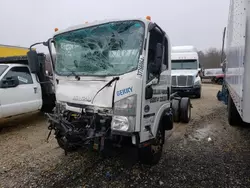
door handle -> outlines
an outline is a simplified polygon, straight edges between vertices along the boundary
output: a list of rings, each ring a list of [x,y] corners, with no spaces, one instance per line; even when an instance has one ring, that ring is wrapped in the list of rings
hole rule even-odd
[[[37,87],[34,87],[34,93],[37,93]]]

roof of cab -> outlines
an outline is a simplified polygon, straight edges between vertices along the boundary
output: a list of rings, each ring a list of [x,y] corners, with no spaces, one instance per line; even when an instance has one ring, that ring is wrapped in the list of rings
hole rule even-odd
[[[99,25],[112,22],[124,21],[129,20],[127,21],[132,20],[130,21],[135,20],[141,21],[145,23],[150,23],[151,21],[146,19],[138,18],[133,19],[129,18],[131,19],[112,19],[98,20],[91,22],[77,25],[69,27],[65,29],[56,31],[54,35],[52,36],[55,36],[59,34],[65,33],[66,32],[75,30],[87,27],[96,26],[94,25]]]
[[[184,46],[173,46],[172,49],[172,53],[181,53],[196,52],[197,54],[197,49],[193,46],[191,45],[188,45]]]

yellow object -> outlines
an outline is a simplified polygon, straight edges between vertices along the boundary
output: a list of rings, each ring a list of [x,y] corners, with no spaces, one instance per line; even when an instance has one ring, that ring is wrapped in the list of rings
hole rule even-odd
[[[0,43],[0,58],[3,57],[19,56],[26,56],[28,51],[29,51],[29,48],[20,47],[16,46],[2,45]]]
[[[57,28],[55,28],[54,31],[56,32],[60,29]]]
[[[151,16],[146,16],[147,21],[148,20],[151,20]]]

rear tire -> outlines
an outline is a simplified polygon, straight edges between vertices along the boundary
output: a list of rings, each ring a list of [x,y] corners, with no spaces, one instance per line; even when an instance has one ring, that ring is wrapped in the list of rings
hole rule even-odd
[[[235,126],[240,125],[242,124],[242,120],[233,101],[230,94],[228,96],[228,121],[231,126]]]
[[[157,164],[160,160],[162,155],[163,145],[164,147],[165,132],[163,128],[161,127],[159,127],[155,140],[148,146],[141,148],[139,148],[139,158],[141,163],[144,164],[149,165],[153,165]]]
[[[179,122],[180,120],[180,100],[173,99],[172,101],[172,105],[173,119],[174,122]]]
[[[190,99],[187,97],[185,97],[181,99],[180,104],[180,118],[181,122],[185,123],[189,123],[191,116],[191,108]]]

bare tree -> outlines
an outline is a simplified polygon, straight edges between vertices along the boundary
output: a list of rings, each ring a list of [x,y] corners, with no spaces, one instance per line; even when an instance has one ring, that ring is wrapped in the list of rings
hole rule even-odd
[[[221,67],[220,63],[221,65],[221,54],[222,56],[221,50],[219,50],[215,48],[209,48],[209,49],[205,51],[206,52],[201,51],[198,53],[199,55],[200,62],[203,68],[219,68]],[[223,54],[224,56],[224,53]]]

